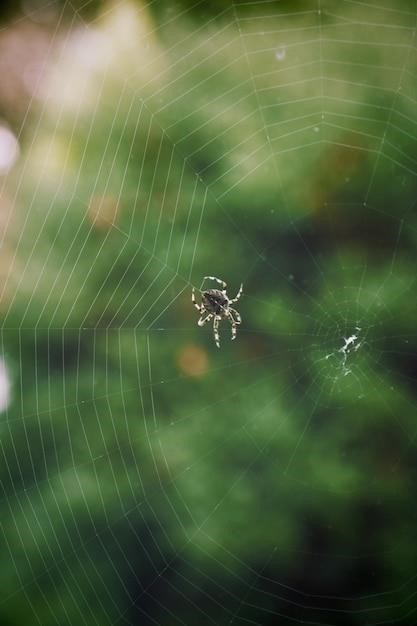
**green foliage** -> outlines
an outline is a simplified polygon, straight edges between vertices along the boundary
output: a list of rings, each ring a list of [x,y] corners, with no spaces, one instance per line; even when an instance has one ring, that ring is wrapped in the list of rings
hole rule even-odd
[[[415,214],[411,210],[416,195],[413,80],[405,71],[398,91],[398,73],[413,62],[402,42],[408,26],[407,12],[394,14],[397,28],[387,29],[389,10],[382,10],[378,45],[366,46],[375,10],[332,6],[321,21],[300,2],[288,16],[290,3],[273,5],[272,18],[238,3],[220,19],[193,21],[179,10],[158,12],[154,23],[145,5],[116,4],[84,30],[71,32],[57,53],[37,112],[31,111],[32,136],[26,141],[22,163],[7,191],[15,200],[13,222],[7,232],[9,278],[1,301],[2,349],[13,376],[14,401],[2,418],[5,562],[0,574],[5,596],[4,619],[17,624],[96,624],[154,618],[162,625],[174,623],[164,607],[170,607],[182,624],[227,624],[239,607],[242,588],[254,606],[293,616],[277,585],[271,596],[262,595],[262,575],[318,594],[360,597],[351,603],[358,625],[377,619],[402,620],[411,607],[405,602],[416,563],[415,526],[410,496],[417,469],[409,449],[415,434],[414,390],[409,375],[415,352]],[[233,295],[244,281],[244,296],[237,306],[244,320],[232,345],[227,322],[222,322],[222,348],[215,348],[210,327],[198,328],[189,295],[207,273],[225,278]],[[345,356],[341,349],[357,326],[361,347]],[[300,608],[300,619],[323,619],[323,612]],[[216,608],[209,603],[217,586],[227,592]],[[376,579],[367,579],[359,562],[365,555]],[[180,608],[171,589],[181,589],[190,601]],[[388,598],[368,602],[362,597],[395,589]],[[264,615],[248,611],[247,616],[263,624]],[[147,614],[134,613],[146,598]],[[351,581],[362,576],[362,589]]]

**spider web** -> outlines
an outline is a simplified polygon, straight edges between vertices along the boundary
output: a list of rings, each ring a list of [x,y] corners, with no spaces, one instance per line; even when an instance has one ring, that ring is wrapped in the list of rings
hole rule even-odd
[[[69,2],[33,7],[30,19],[40,19],[47,6],[56,12],[47,52],[16,136],[23,150],[19,162],[2,183],[2,260],[0,389],[3,510],[2,622],[8,624],[273,624],[277,623],[350,624],[410,623],[415,617],[415,514],[413,498],[415,423],[415,308],[416,74],[416,2],[361,1],[260,2],[172,5],[154,2],[112,2],[88,20]],[[236,307],[244,319],[232,344],[227,321],[220,323],[221,349],[217,351],[209,325],[199,329],[190,294],[207,274],[225,279],[232,297],[243,282],[244,294]]]

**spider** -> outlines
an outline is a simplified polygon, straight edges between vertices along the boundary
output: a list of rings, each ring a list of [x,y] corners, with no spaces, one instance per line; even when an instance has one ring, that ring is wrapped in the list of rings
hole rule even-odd
[[[219,323],[221,319],[228,319],[232,327],[232,340],[236,339],[236,326],[242,322],[240,314],[233,308],[230,305],[236,302],[240,298],[243,288],[242,283],[235,298],[229,299],[226,293],[226,283],[214,276],[207,276],[203,279],[215,281],[221,285],[223,289],[210,289],[202,291],[202,301],[200,305],[195,301],[195,292],[193,286],[192,293],[192,301],[195,307],[200,313],[200,317],[197,325],[202,326],[213,318],[213,329],[215,344],[220,349],[220,341],[218,329]]]

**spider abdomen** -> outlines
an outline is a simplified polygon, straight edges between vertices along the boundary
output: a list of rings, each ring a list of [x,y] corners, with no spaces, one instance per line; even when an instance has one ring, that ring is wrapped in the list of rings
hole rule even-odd
[[[223,315],[227,309],[229,301],[222,291],[214,289],[203,292],[202,297],[202,302],[205,308],[208,312],[213,313],[217,315]]]

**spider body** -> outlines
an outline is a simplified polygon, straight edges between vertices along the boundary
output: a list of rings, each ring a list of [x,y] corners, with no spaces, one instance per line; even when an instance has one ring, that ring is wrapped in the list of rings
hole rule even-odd
[[[202,298],[200,306],[195,299],[195,292],[193,287],[192,294],[192,301],[195,307],[200,312],[200,317],[197,325],[202,326],[213,319],[213,327],[214,339],[217,347],[220,348],[220,339],[218,329],[219,322],[223,319],[228,319],[232,327],[232,341],[236,336],[236,326],[242,322],[241,317],[237,310],[229,306],[240,298],[243,288],[242,284],[235,298],[231,299],[227,296],[226,289],[227,286],[225,282],[213,276],[206,276],[203,280],[211,280],[215,281],[221,285],[223,289],[209,289],[202,292]]]
[[[203,291],[202,296],[202,304],[207,312],[222,316],[222,313],[227,309],[229,302],[228,296],[225,296],[221,290],[213,289]]]

